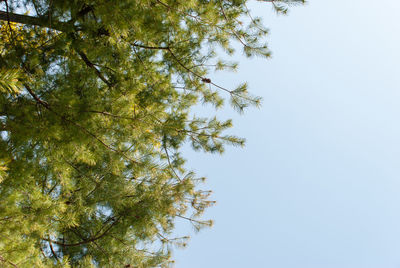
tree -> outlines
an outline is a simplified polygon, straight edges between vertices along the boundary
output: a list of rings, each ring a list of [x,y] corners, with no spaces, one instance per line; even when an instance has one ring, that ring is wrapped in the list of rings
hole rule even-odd
[[[199,216],[214,202],[207,200],[210,192],[200,190],[195,186],[204,180],[185,168],[180,149],[185,142],[190,142],[194,149],[214,153],[222,153],[226,144],[243,146],[244,139],[222,133],[232,125],[231,121],[221,121],[216,118],[197,118],[190,114],[191,107],[200,101],[218,108],[223,106],[225,93],[234,108],[241,112],[250,105],[259,105],[261,98],[250,96],[245,83],[232,90],[212,82],[208,75],[212,70],[234,69],[236,64],[216,59],[216,49],[223,48],[229,55],[233,55],[232,40],[239,41],[246,56],[258,55],[268,57],[270,53],[264,39],[267,33],[259,18],[253,18],[246,6],[246,0],[125,0],[113,1],[91,0],[22,0],[6,1],[2,2],[0,14],[1,25],[0,62],[0,120],[1,124],[0,153],[0,262],[3,266],[18,267],[142,267],[167,266],[170,262],[170,245],[183,245],[187,237],[170,238],[177,218],[187,220],[197,229],[212,224]],[[270,1],[278,12],[285,13],[287,4],[303,2],[299,0],[275,1]]]

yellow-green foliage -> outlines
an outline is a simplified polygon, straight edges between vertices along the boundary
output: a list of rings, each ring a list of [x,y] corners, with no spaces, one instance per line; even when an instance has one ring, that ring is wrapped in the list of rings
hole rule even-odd
[[[260,99],[249,94],[245,83],[232,90],[216,84],[208,77],[211,70],[236,69],[236,64],[216,58],[216,50],[221,47],[229,54],[233,53],[232,40],[242,43],[246,56],[259,55],[269,57],[269,52],[264,39],[267,32],[258,19],[249,16],[245,0],[67,0],[17,0],[7,1],[10,14],[0,13],[0,92],[0,267],[165,267],[171,263],[170,254],[171,245],[185,246],[187,237],[171,238],[176,220],[186,220],[198,230],[213,223],[201,218],[202,212],[214,202],[208,200],[210,192],[201,190],[196,186],[204,180],[187,169],[180,153],[183,143],[190,143],[194,149],[214,153],[222,153],[226,144],[243,146],[244,139],[224,134],[232,125],[231,120],[223,121],[216,118],[199,118],[191,115],[191,107],[201,102],[222,108],[225,98],[240,112],[250,105],[259,105]],[[29,7],[30,11],[16,16],[24,7]]]
[[[5,93],[15,95],[19,93],[22,87],[22,83],[19,80],[19,73],[17,70],[7,69],[0,69],[0,92],[4,94]]]

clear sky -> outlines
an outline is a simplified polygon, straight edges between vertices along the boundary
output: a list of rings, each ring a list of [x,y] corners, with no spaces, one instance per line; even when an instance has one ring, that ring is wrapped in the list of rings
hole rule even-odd
[[[215,220],[214,227],[193,235],[188,248],[175,251],[176,268],[262,267],[284,268],[400,268],[400,83],[400,2],[392,0],[342,0],[328,1],[310,0],[306,6],[293,8],[287,16],[276,16],[267,3],[251,4],[253,11],[262,17],[271,31],[270,44],[273,55],[272,60],[238,58],[241,64],[239,73],[215,76],[220,84],[232,86],[248,80],[252,92],[265,98],[261,110],[252,109],[242,116],[238,115],[229,108],[219,113],[222,117],[234,117],[235,128],[231,132],[248,139],[245,149],[229,148],[223,156],[187,152],[189,166],[209,178],[206,187],[214,190],[213,199],[219,202],[205,215]]]

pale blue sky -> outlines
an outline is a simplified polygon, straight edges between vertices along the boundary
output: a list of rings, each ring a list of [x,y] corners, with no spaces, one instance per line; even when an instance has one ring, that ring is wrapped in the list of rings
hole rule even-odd
[[[214,227],[194,235],[186,249],[175,251],[176,268],[265,267],[280,268],[400,268],[400,83],[400,2],[392,0],[346,0],[325,1],[311,0],[306,6],[293,8],[288,16],[275,16],[268,4],[262,3],[250,5],[255,13],[263,17],[266,25],[271,29],[270,44],[273,54],[272,60],[237,58],[241,63],[239,73],[218,75],[217,79],[221,85],[232,86],[242,81],[248,81],[252,92],[265,98],[261,110],[253,109],[240,116],[228,109],[220,113],[224,117],[234,117],[235,128],[232,132],[248,139],[246,148],[229,148],[223,156],[188,152],[188,165],[209,178],[206,188],[214,189],[213,199],[219,202],[206,215],[216,221]]]

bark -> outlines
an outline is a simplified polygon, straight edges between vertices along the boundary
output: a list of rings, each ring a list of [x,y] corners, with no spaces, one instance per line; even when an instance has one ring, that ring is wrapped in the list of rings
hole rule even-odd
[[[12,22],[19,23],[27,25],[37,26],[49,28],[60,31],[67,31],[68,27],[67,23],[60,22],[56,22],[52,21],[50,24],[50,20],[47,18],[43,18],[24,15],[18,14],[2,11],[0,11],[0,20]]]

